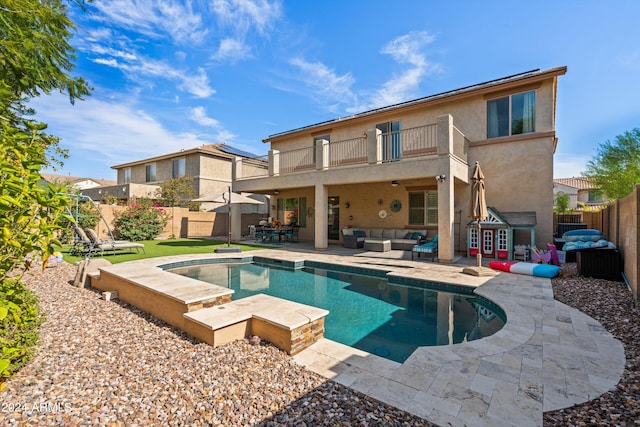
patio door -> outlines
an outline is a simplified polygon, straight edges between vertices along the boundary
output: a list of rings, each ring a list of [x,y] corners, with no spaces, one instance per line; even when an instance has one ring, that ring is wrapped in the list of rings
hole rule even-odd
[[[489,258],[495,258],[494,238],[494,234],[495,230],[493,229],[482,229],[482,256]]]
[[[339,240],[340,236],[339,209],[340,201],[340,197],[328,197],[328,216],[327,220],[328,226],[328,240]]]

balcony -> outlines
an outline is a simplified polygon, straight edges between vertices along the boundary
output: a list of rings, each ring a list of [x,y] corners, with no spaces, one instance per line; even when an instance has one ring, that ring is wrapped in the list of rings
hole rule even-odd
[[[280,177],[305,172],[336,170],[360,166],[388,164],[419,159],[438,158],[443,154],[447,154],[466,164],[467,160],[468,140],[460,130],[453,126],[451,116],[440,116],[437,123],[382,134],[378,129],[372,129],[362,136],[338,141],[319,140],[315,146],[283,151],[272,149],[266,157],[237,160],[234,178],[239,181],[268,177]]]

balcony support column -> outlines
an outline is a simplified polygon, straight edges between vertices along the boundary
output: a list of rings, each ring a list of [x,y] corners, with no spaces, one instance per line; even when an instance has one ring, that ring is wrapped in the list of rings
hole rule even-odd
[[[441,165],[438,173],[446,178],[438,181],[437,187],[438,195],[438,257],[440,262],[449,263],[453,261],[455,248],[454,243],[454,201],[455,195],[454,178],[452,175],[452,158],[454,143],[454,134],[453,117],[448,114],[437,117],[436,125],[437,127],[437,151],[440,158],[439,161]]]
[[[325,185],[318,183],[315,186],[315,211],[314,215],[315,233],[314,231],[315,239],[315,250],[326,250],[328,247],[328,190]]]
[[[377,164],[382,162],[382,148],[381,143],[382,139],[381,137],[382,133],[379,129],[375,128],[367,130],[366,134],[367,142],[367,156],[369,164]]]

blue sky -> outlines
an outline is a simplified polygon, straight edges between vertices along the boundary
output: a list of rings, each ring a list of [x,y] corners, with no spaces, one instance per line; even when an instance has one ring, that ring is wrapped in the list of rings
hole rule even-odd
[[[71,106],[65,96],[55,95],[31,101],[41,120],[49,124],[49,132],[62,138],[61,146],[71,152],[60,174],[115,180],[114,165],[220,141],[257,154],[266,154],[268,146],[260,141],[269,135],[375,108],[451,90],[529,70],[568,66],[567,74],[559,78],[556,131],[559,139],[554,165],[554,178],[579,176],[587,161],[595,157],[597,145],[640,125],[640,1],[539,0],[532,2],[507,1],[341,0],[306,1],[246,0],[94,0],[85,13],[73,7],[69,13],[78,27],[72,43],[78,52],[74,74],[86,78],[95,89],[90,97]]]

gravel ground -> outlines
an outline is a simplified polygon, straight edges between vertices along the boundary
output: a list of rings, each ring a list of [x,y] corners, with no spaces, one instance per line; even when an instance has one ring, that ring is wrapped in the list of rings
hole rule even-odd
[[[429,422],[382,403],[306,370],[277,348],[268,344],[252,345],[245,340],[216,348],[197,342],[176,329],[125,303],[101,300],[98,293],[88,289],[79,289],[69,285],[75,274],[75,266],[63,263],[24,278],[40,298],[40,304],[47,317],[41,333],[40,345],[34,358],[6,384],[5,390],[0,393],[0,425],[142,426],[146,425],[301,426],[432,426]]]
[[[576,276],[576,263],[570,263],[563,266],[562,276],[552,280],[555,299],[580,310],[598,321],[613,335],[622,342],[625,349],[626,363],[622,378],[615,389],[604,394],[598,398],[580,405],[544,414],[544,426],[566,425],[571,426],[599,426],[603,425],[620,426],[640,426],[640,308],[635,304],[630,292],[624,283]]]
[[[92,290],[75,288],[69,285],[75,273],[75,266],[64,263],[24,277],[40,298],[40,304],[47,317],[41,333],[41,343],[34,358],[6,384],[6,389],[0,393],[0,425],[60,425],[83,426],[89,425],[130,426],[159,425],[290,426],[434,426],[428,422],[312,373],[297,365],[284,353],[269,344],[252,345],[245,340],[215,349],[193,340],[179,331],[125,303],[104,301]],[[624,284],[575,276],[575,263],[563,267],[563,277],[552,279],[556,299],[581,310],[599,321],[624,344],[627,362],[623,377],[616,389],[582,405],[544,414],[544,426],[568,425],[573,426],[601,425],[638,426],[640,418],[640,313]]]

